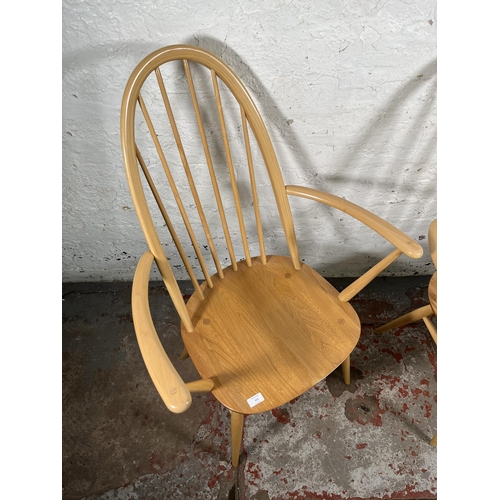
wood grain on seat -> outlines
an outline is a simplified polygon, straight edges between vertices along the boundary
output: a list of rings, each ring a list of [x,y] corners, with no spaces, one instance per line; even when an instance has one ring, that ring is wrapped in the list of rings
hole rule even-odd
[[[283,256],[270,256],[266,265],[262,264],[260,258],[253,258],[251,268],[242,262],[235,273],[231,268],[224,269],[225,279],[213,276],[214,287],[210,289],[203,284],[204,301],[193,295],[187,305],[194,328],[193,333],[182,328],[183,341],[201,377],[215,380],[213,394],[222,404],[239,413],[258,413],[275,408],[302,394],[328,375],[347,358],[359,339],[360,323],[356,313],[350,304],[341,302],[334,287],[304,263],[299,271],[295,270],[291,259]],[[252,408],[246,400],[260,392],[265,400]]]

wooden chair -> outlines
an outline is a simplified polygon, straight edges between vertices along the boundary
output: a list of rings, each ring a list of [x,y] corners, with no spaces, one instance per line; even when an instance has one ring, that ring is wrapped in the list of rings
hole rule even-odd
[[[420,245],[379,217],[344,199],[307,187],[285,186],[270,138],[258,110],[241,81],[221,59],[198,47],[175,45],[157,50],[145,58],[132,73],[124,91],[121,113],[121,136],[123,157],[132,198],[149,248],[138,262],[132,289],[132,313],[139,346],[147,369],[166,406],[173,412],[180,413],[190,408],[192,392],[211,391],[219,402],[231,411],[232,464],[237,467],[245,415],[272,410],[303,394],[342,364],[345,382],[349,384],[349,357],[359,338],[360,324],[357,314],[348,301],[402,253],[417,259],[424,253]],[[351,215],[377,232],[395,247],[387,256],[340,293],[300,258],[288,196],[296,196],[319,202]],[[181,333],[185,348],[180,358],[190,356],[200,375],[200,380],[184,383],[167,356],[155,330],[148,303],[148,286],[154,261],[181,319]],[[258,198],[257,157],[270,181],[290,255],[267,255]],[[194,295],[185,303],[170,263],[161,241],[165,225],[168,229],[178,255],[194,287]],[[213,211],[201,198],[200,181],[213,190],[212,205],[218,210],[220,234],[212,233]],[[192,247],[184,249],[166,205],[175,205]],[[241,161],[233,161],[237,131],[247,167],[248,182],[243,186]],[[194,124],[200,145],[198,157],[193,151],[185,127]],[[176,114],[185,116],[187,124],[175,121],[173,98],[187,100],[191,109],[179,108]],[[214,149],[212,128],[214,120],[220,125],[221,149]],[[150,106],[158,103],[166,117],[155,125]],[[200,285],[189,259],[192,253],[204,279]],[[138,136],[143,132],[150,134],[151,146],[139,147]],[[243,187],[252,208],[246,211],[240,192]],[[228,128],[229,117],[240,120],[235,131]],[[229,194],[234,208],[225,210],[224,195]],[[162,143],[169,134],[177,151]],[[228,266],[222,267],[220,251],[226,251]],[[161,124],[169,124],[168,134],[157,132]],[[173,65],[170,79],[164,78],[168,64]],[[167,178],[155,181],[152,176],[159,171]],[[165,201],[159,196],[162,188],[170,192]],[[145,86],[158,90],[157,98],[149,90],[143,95]],[[256,228],[251,238],[246,235],[249,226]],[[243,259],[236,259],[238,243]],[[253,256],[249,242],[258,249]],[[207,244],[199,244],[200,233]],[[148,207],[158,205],[152,213]]]
[[[429,248],[432,260],[436,269],[429,283],[428,290],[429,304],[419,308],[404,315],[374,330],[374,333],[378,334],[399,327],[421,320],[423,320],[428,330],[436,345],[437,345],[437,330],[431,319],[432,316],[437,317],[437,219],[430,224],[428,234]],[[430,441],[430,445],[437,446],[437,433]]]

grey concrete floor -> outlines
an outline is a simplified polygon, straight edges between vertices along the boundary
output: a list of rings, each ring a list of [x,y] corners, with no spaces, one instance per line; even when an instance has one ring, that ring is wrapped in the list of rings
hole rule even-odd
[[[229,413],[209,394],[194,395],[191,409],[180,415],[170,413],[159,398],[143,363],[135,338],[130,307],[131,283],[76,283],[63,285],[63,459],[63,499],[180,499],[184,498],[270,500],[293,499],[435,499],[437,490],[437,449],[428,443],[436,430],[436,349],[422,321],[376,336],[373,328],[426,303],[429,276],[403,278],[378,278],[351,302],[359,314],[362,325],[361,339],[352,354],[352,380],[349,386],[344,385],[339,369],[301,397],[274,411],[246,417],[241,462],[235,470],[230,465]],[[150,288],[150,302],[157,330],[167,352],[183,378],[189,381],[198,377],[190,360],[178,361],[182,346],[179,331],[179,319],[162,284],[153,281]],[[330,280],[339,291],[352,280]],[[192,293],[191,285],[183,282],[182,289],[186,297]]]

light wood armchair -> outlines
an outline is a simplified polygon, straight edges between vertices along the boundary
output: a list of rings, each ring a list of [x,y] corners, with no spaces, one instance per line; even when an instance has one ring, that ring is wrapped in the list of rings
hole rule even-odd
[[[348,301],[402,253],[417,259],[424,253],[420,245],[390,224],[364,209],[339,197],[306,187],[285,186],[274,150],[262,118],[244,85],[223,61],[201,48],[179,45],[160,49],[146,57],[133,71],[124,91],[121,114],[121,140],[125,167],[133,201],[149,248],[140,259],[135,273],[132,295],[133,320],[141,353],[152,380],[167,407],[176,414],[186,411],[191,403],[191,392],[210,391],[219,402],[231,411],[232,464],[237,467],[245,415],[272,410],[303,394],[342,364],[345,383],[350,384],[349,357],[359,338],[361,322]],[[389,255],[340,293],[315,271],[300,260],[288,196],[298,196],[322,203],[356,218],[378,233],[395,247]],[[181,319],[181,333],[185,348],[181,358],[189,356],[200,374],[200,380],[184,382],[170,361],[158,337],[149,311],[148,286],[154,261]],[[258,154],[265,165],[288,246],[289,256],[266,254],[259,206],[255,159]],[[239,192],[241,164],[233,160],[232,146],[237,132],[246,159],[255,233],[254,241],[258,241],[258,255],[251,255],[246,228],[249,213],[244,210]],[[188,122],[196,126],[204,168],[190,161],[184,125],[178,125],[174,116],[173,97],[189,97],[190,113],[179,111],[174,114],[189,116]],[[162,225],[167,227],[178,256],[193,284],[194,294],[185,302],[161,241]],[[213,221],[197,187],[204,178],[213,191],[212,205],[218,210],[221,237],[212,234]],[[218,120],[224,161],[214,154],[212,131],[207,132],[210,108]],[[149,106],[160,103],[170,128],[168,133],[159,133]],[[169,214],[174,208],[192,247],[186,250]],[[138,146],[140,132],[149,132],[152,143],[149,149]],[[165,66],[175,64],[168,93],[164,79]],[[236,109],[240,121],[236,132],[228,130],[228,115],[234,118]],[[197,82],[211,82],[213,94],[195,89]],[[189,258],[192,254],[205,281],[200,284]],[[234,205],[234,210],[225,209],[224,195],[229,194]],[[171,146],[163,144],[168,134],[178,151],[174,158]],[[243,259],[237,260],[235,238],[241,243]],[[152,171],[162,171],[166,180],[154,180]],[[142,90],[156,86],[158,97]],[[222,266],[221,247],[230,265]],[[164,202],[159,192],[163,190],[169,191]],[[209,272],[207,261],[215,267],[215,274]],[[149,204],[157,207],[154,219]],[[206,243],[200,246],[199,233]],[[174,174],[173,163],[179,167]],[[225,174],[225,184],[219,179]]]

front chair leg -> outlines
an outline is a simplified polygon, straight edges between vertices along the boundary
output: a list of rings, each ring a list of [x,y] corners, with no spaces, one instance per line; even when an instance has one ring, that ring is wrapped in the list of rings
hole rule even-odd
[[[186,348],[187,347],[184,347],[179,359],[183,361],[189,357],[189,354]]]
[[[430,442],[431,446],[437,446],[437,432],[433,437]]]
[[[344,361],[342,364],[342,369],[344,381],[346,385],[350,385],[350,356],[348,356]]]
[[[231,411],[231,433],[232,455],[232,463],[233,467],[237,467],[239,462],[240,446],[241,446],[243,426],[244,419],[244,415],[242,414]]]

